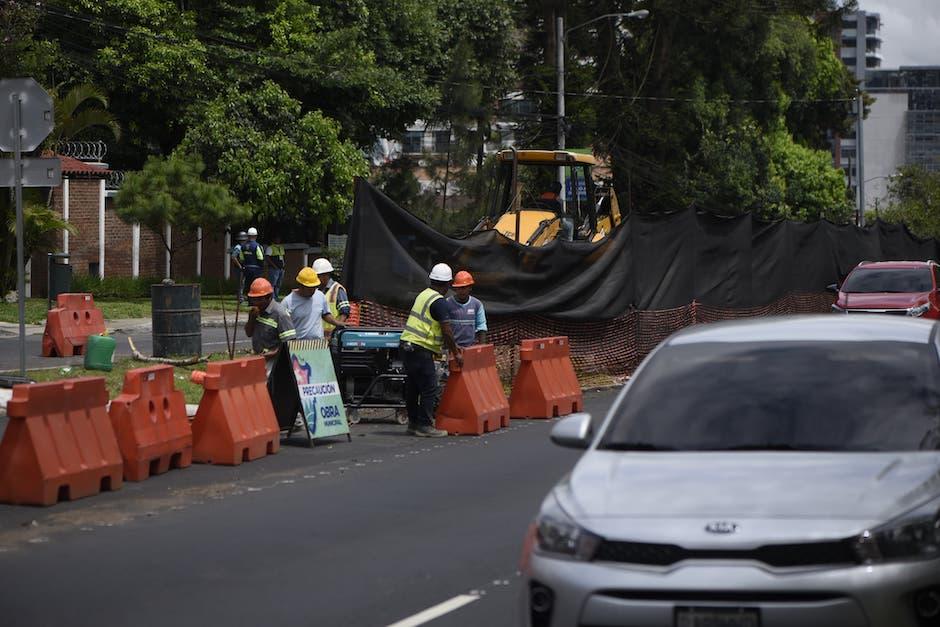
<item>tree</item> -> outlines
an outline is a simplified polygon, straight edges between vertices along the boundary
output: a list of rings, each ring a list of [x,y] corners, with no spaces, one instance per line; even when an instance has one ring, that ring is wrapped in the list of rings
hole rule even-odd
[[[229,224],[242,222],[248,219],[250,212],[238,202],[225,185],[203,180],[204,166],[199,156],[177,153],[167,158],[150,156],[141,171],[128,174],[117,196],[115,208],[117,215],[127,222],[138,222],[148,227],[159,236],[171,258],[176,251],[196,241],[173,238],[172,245],[164,238],[164,225],[170,225],[183,233],[195,234],[198,226],[209,230],[220,230]]]
[[[121,139],[121,129],[114,115],[108,111],[108,100],[104,93],[88,82],[71,88],[62,96],[57,88],[51,91],[54,109],[54,129],[45,142],[52,146],[61,141],[68,141],[76,138],[93,129],[104,129],[115,139]]]
[[[567,137],[571,146],[590,146],[610,160],[616,187],[625,197],[621,202],[642,211],[673,211],[695,206],[732,214],[752,210],[772,218],[788,215],[788,202],[800,196],[797,185],[787,186],[780,171],[791,149],[775,153],[786,142],[809,149],[825,148],[829,134],[844,132],[856,84],[836,55],[826,27],[808,16],[838,14],[833,0],[790,0],[770,6],[750,0],[649,0],[641,5],[629,0],[571,0],[566,3],[545,0],[526,4],[520,18],[532,25],[521,72],[541,111],[554,111],[554,18],[561,14],[569,27],[601,14],[649,9],[649,18],[619,25],[613,18],[569,32],[566,38]],[[805,214],[821,215],[820,206],[832,200],[827,193],[839,172],[815,153],[801,153],[810,158],[817,191],[827,190]],[[554,146],[555,119],[545,115],[520,129],[538,147]],[[784,133],[774,143],[768,139],[780,130]]]
[[[291,219],[316,217],[325,222],[344,217],[351,206],[351,192],[354,178],[367,173],[365,156],[350,142],[341,139],[339,124],[317,111],[302,112],[301,104],[272,81],[266,81],[255,89],[234,87],[191,114],[188,130],[180,146],[181,150],[201,155],[211,175],[227,185],[252,211],[256,218]]]
[[[940,239],[940,172],[931,172],[918,165],[904,165],[890,180],[888,186],[888,207],[880,212],[878,217],[887,222],[904,224],[916,235],[923,238],[933,238]]]
[[[8,0],[0,4],[0,78],[13,77],[33,77],[42,82],[59,59],[59,47],[55,41],[37,35],[37,29],[41,15],[38,3],[24,0]]]

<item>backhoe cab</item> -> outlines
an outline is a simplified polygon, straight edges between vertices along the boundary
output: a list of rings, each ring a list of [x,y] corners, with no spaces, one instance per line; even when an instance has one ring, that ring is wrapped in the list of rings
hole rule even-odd
[[[614,189],[603,190],[595,185],[591,170],[598,164],[593,156],[565,151],[508,149],[497,153],[497,174],[489,196],[487,213],[474,230],[494,229],[511,239],[529,246],[543,246],[556,239],[597,241],[607,236],[622,221]],[[558,183],[562,178],[565,182],[563,186]]]

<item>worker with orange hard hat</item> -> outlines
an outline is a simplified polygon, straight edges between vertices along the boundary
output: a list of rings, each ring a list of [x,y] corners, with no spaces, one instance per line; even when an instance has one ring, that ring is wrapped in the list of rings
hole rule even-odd
[[[250,307],[248,320],[245,326],[245,334],[252,339],[252,348],[255,353],[264,355],[268,360],[268,369],[270,375],[270,367],[275,356],[283,343],[296,337],[296,333],[294,325],[287,310],[273,298],[273,287],[267,279],[258,277],[254,279],[250,285],[248,297]]]
[[[470,294],[474,283],[473,277],[469,272],[462,270],[455,275],[454,281],[451,287],[454,294],[446,299],[449,310],[449,317],[456,342],[462,348],[477,344],[486,343],[487,325],[484,307],[482,302]]]

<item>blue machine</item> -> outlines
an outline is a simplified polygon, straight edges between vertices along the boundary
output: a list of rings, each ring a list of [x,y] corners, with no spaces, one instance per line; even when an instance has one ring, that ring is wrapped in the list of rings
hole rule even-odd
[[[373,409],[396,409],[396,419],[401,424],[407,424],[404,399],[404,386],[406,377],[399,345],[403,328],[378,328],[356,327],[335,330],[331,338],[331,352],[338,381],[350,423],[359,423],[359,410],[364,408]]]

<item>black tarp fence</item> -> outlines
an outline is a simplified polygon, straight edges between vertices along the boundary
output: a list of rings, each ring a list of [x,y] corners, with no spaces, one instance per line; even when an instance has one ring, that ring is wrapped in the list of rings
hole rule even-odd
[[[763,221],[750,215],[728,218],[689,211],[660,216],[630,216],[611,236],[598,243],[556,241],[544,247],[526,247],[494,231],[479,232],[462,239],[446,237],[395,204],[367,181],[358,179],[344,265],[344,278],[352,298],[408,310],[416,293],[427,286],[427,274],[433,263],[446,262],[455,270],[468,269],[475,278],[474,292],[493,315],[532,314],[572,320],[616,318],[630,310],[658,310],[674,308],[695,302],[714,307],[733,308],[761,307],[791,294],[824,291],[828,284],[839,282],[859,261],[938,259],[938,241],[917,239],[904,226],[878,222],[865,228],[821,222]]]

